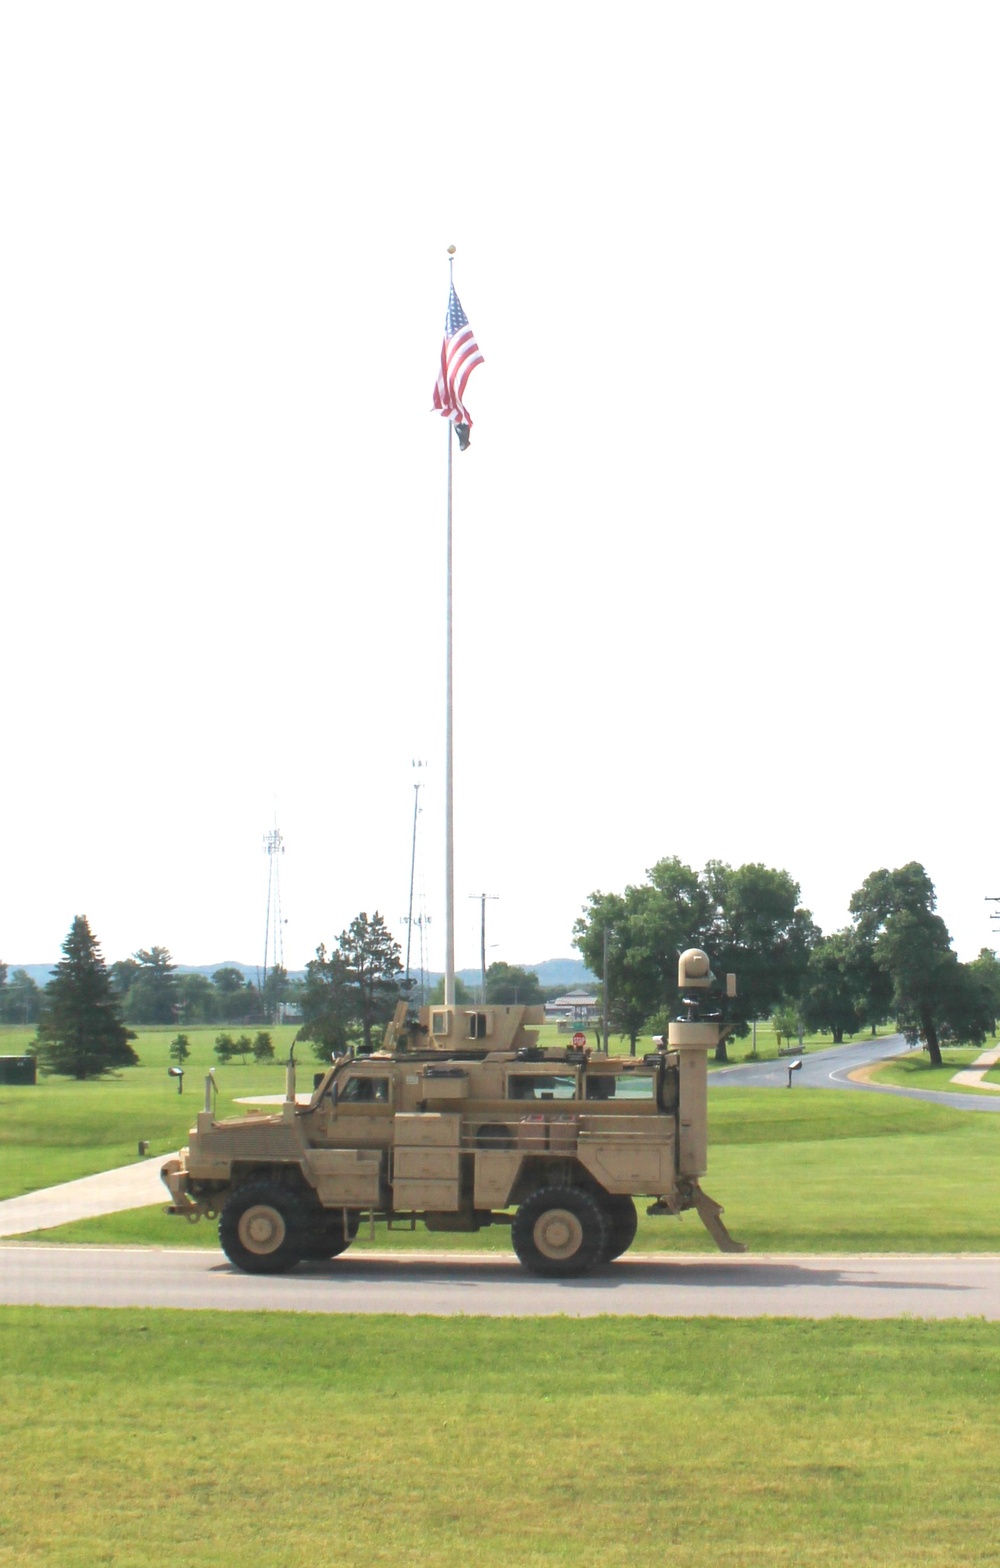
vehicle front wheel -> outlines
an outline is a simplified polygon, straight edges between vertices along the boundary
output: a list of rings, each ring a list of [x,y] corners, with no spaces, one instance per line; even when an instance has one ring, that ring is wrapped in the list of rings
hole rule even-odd
[[[221,1245],[230,1262],[243,1271],[260,1274],[285,1272],[295,1267],[305,1254],[306,1245],[301,1204],[294,1193],[276,1181],[260,1180],[238,1187],[225,1202],[220,1218],[219,1231]]]
[[[320,1215],[309,1228],[303,1249],[303,1258],[312,1261],[325,1261],[342,1254],[350,1245],[359,1230],[358,1216],[349,1216],[348,1225],[345,1233],[341,1211]]]
[[[601,1262],[612,1262],[628,1250],[637,1235],[638,1217],[634,1201],[630,1195],[605,1194],[603,1202],[608,1222],[608,1243]]]
[[[533,1273],[549,1277],[564,1278],[585,1273],[603,1258],[608,1242],[608,1222],[605,1212],[595,1197],[584,1189],[565,1186],[551,1186],[532,1193],[520,1206],[512,1224],[512,1243],[520,1262]]]

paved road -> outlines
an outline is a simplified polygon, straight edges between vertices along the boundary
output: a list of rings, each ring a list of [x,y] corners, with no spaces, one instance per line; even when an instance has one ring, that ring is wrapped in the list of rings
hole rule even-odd
[[[240,1275],[219,1253],[162,1249],[69,1247],[11,1243],[0,1247],[0,1300],[3,1304],[184,1308],[501,1316],[635,1314],[639,1315],[822,1318],[839,1315],[873,1319],[907,1314],[924,1318],[983,1317],[1000,1322],[1000,1256],[828,1255],[626,1258],[581,1280],[553,1282],[536,1279],[506,1258],[454,1254],[417,1257],[354,1254],[327,1264],[304,1265],[289,1275],[271,1278]]]
[[[788,1063],[794,1059],[802,1062],[802,1068],[793,1074],[793,1088],[800,1086],[857,1090],[861,1092],[904,1095],[975,1112],[1000,1112],[1000,1099],[972,1093],[923,1090],[854,1081],[848,1075],[858,1067],[902,1054],[908,1049],[903,1035],[895,1035],[806,1053],[774,1062],[746,1063],[712,1071],[709,1083],[751,1087],[788,1087]]]

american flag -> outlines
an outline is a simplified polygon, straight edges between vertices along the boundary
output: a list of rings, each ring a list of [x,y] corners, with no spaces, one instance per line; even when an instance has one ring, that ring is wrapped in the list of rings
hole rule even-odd
[[[452,284],[450,290],[441,355],[441,364],[433,395],[433,408],[454,423],[461,450],[468,448],[472,421],[463,401],[466,385],[473,369],[484,361],[460,302]]]

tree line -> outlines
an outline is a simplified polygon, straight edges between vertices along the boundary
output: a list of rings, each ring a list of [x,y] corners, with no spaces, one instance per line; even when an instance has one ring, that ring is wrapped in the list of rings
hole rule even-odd
[[[1000,960],[987,948],[971,964],[958,962],[927,871],[919,863],[873,872],[850,899],[851,925],[825,936],[800,903],[800,888],[788,872],[753,863],[734,868],[713,860],[699,873],[673,856],[655,863],[644,882],[619,894],[592,893],[574,928],[574,942],[592,971],[604,976],[611,1028],[635,1047],[640,1034],[663,1031],[677,1007],[676,965],[679,953],[692,945],[707,950],[722,988],[726,972],[737,974],[738,996],[726,1006],[737,1035],[747,1035],[753,1020],[774,1016],[784,1031],[830,1032],[835,1042],[892,1018],[912,1043],[923,1041],[933,1063],[940,1063],[942,1042],[982,1044],[1000,1014]],[[34,992],[0,964],[0,994],[6,1015],[12,990],[20,1007],[37,1006],[36,1049],[42,1068],[80,1078],[135,1063],[130,1023],[210,1022],[212,1013],[228,1021],[267,1021],[285,998],[295,996],[303,1020],[295,1038],[311,1043],[318,1059],[376,1048],[400,998],[410,999],[398,945],[379,912],[358,914],[329,950],[321,943],[298,984],[276,968],[259,994],[235,967],[223,967],[212,976],[178,975],[166,948],[141,949],[128,960],[107,966],[85,916],[76,916],[48,987]],[[546,997],[536,975],[514,966],[494,963],[487,972],[486,1001],[494,1004],[539,1002]],[[271,1059],[271,1038],[259,1030],[256,1037],[220,1035],[216,1048],[221,1061],[237,1056]]]
[[[713,860],[699,873],[673,856],[655,863],[645,882],[618,894],[592,893],[574,928],[574,941],[591,970],[605,975],[611,1027],[634,1047],[641,1034],[662,1029],[677,1005],[676,963],[679,953],[692,945],[708,951],[721,986],[728,971],[737,974],[738,996],[726,1006],[737,1036],[746,1036],[754,1020],[776,1015],[788,1031],[831,1032],[834,1042],[892,1019],[911,1043],[923,1042],[933,1063],[940,1064],[942,1042],[982,1044],[1000,1014],[1000,966],[995,953],[985,947],[971,963],[958,962],[945,921],[937,914],[934,884],[920,863],[873,872],[850,899],[851,925],[825,936],[800,903],[800,887],[788,872],[753,863],[735,868]],[[727,1060],[724,1040],[717,1059]]]

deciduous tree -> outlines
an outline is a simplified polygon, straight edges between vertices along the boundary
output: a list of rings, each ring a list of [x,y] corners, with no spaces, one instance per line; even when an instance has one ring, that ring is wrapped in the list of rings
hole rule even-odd
[[[76,916],[62,947],[63,955],[46,990],[36,1035],[38,1060],[47,1071],[82,1080],[100,1076],[139,1061],[130,1043],[136,1036],[125,1026],[105,961],[85,916]]]
[[[489,966],[486,973],[486,1002],[492,1005],[535,1005],[544,1002],[544,993],[537,975],[532,971],[526,971],[523,967],[513,966],[503,962],[496,962]]]
[[[253,1054],[255,1061],[261,1062],[274,1060],[274,1047],[270,1033],[266,1031],[258,1031],[254,1038],[253,1045]]]
[[[170,1044],[168,1054],[175,1063],[182,1065],[191,1055],[188,1035],[179,1032]]]
[[[852,898],[850,906],[859,938],[872,944],[875,961],[892,982],[892,1004],[901,1027],[911,1040],[923,1039],[933,1065],[941,1065],[941,1039],[981,1045],[992,1025],[992,1006],[988,989],[970,967],[959,963],[943,920],[936,912],[936,896],[933,883],[921,863],[913,862],[895,870],[881,869],[871,874]]]
[[[328,1063],[333,1055],[342,1054],[349,1049],[354,1018],[354,995],[345,963],[339,951],[328,952],[322,943],[317,949],[315,957],[307,963],[301,999],[303,1022],[295,1038],[312,1042],[318,1060]]]
[[[804,1023],[810,1031],[830,1031],[835,1044],[841,1044],[845,1034],[854,1035],[867,1023],[873,1027],[888,1015],[891,1005],[892,987],[885,973],[874,961],[873,944],[850,928],[821,939],[810,952],[800,995],[800,1005]]]
[[[29,1025],[36,1023],[39,1017],[43,993],[38,985],[22,967],[13,971],[6,984],[0,988],[0,1017],[4,1022]]]

